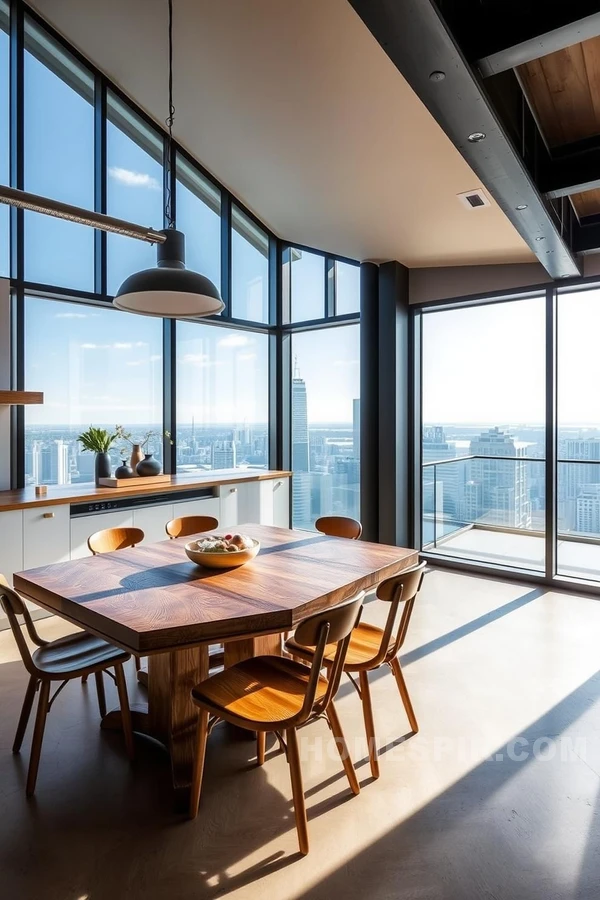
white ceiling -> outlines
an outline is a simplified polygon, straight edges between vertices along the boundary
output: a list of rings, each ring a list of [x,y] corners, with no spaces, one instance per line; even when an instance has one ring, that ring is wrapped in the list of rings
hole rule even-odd
[[[455,195],[481,186],[471,170],[345,0],[174,0],[176,138],[209,170],[278,234],[289,240],[358,259],[397,259],[410,267],[525,262],[535,258],[496,204],[469,212]],[[33,4],[48,21],[160,123],[167,115],[167,0],[34,0]]]

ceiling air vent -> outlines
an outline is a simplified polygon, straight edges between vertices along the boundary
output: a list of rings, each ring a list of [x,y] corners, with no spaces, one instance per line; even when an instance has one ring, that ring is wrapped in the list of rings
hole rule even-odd
[[[481,189],[456,194],[461,203],[468,209],[476,209],[490,206],[490,203],[487,197]]]

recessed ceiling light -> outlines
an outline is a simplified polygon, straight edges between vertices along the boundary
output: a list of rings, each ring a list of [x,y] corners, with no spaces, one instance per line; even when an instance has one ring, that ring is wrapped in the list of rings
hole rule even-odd
[[[539,242],[540,241],[542,241],[546,238],[543,236],[539,236],[538,238],[537,236],[535,240]]]
[[[486,134],[482,132],[473,132],[468,136],[468,140],[473,143],[481,142],[486,138]]]
[[[518,211],[524,210],[528,208],[528,205],[526,204],[521,204],[516,207],[516,210],[520,210]]]
[[[446,76],[444,71],[437,70],[430,73],[429,79],[434,82],[439,82],[444,80]]]

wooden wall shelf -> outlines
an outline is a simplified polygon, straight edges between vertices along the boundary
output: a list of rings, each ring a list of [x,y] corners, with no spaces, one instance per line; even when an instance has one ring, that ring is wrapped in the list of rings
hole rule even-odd
[[[44,398],[43,392],[8,390],[0,390],[0,405],[20,405],[43,404]]]

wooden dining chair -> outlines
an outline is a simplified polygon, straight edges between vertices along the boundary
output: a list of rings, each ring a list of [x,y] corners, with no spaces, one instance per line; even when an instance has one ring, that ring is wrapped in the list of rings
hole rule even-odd
[[[214,517],[210,516],[195,516],[191,515],[172,519],[167,523],[165,527],[167,535],[172,539],[190,536],[199,533],[210,531],[218,528],[219,524],[218,520]]]
[[[416,567],[387,579],[377,587],[376,597],[390,604],[388,615],[383,629],[365,622],[360,622],[352,633],[344,665],[344,669],[361,698],[368,745],[371,771],[374,778],[379,778],[379,769],[368,673],[387,664],[393,672],[412,732],[416,734],[419,728],[406,685],[398,656],[406,636],[415,600],[421,587],[426,562]],[[285,642],[285,649],[295,657],[311,661],[316,658],[316,650],[305,646],[305,642],[298,640],[297,633]],[[337,648],[330,645],[325,651],[323,662],[328,668],[333,665]],[[396,630],[396,624],[401,607],[403,612]],[[355,680],[353,674],[358,674],[359,684]]]
[[[297,729],[319,716],[325,716],[333,734],[352,792],[358,795],[360,788],[333,701],[338,688],[351,633],[359,620],[364,596],[362,592],[338,606],[308,617],[297,626],[295,634],[299,645],[314,647],[311,667],[281,656],[261,656],[242,661],[196,685],[192,691],[192,700],[200,709],[197,736],[197,746],[190,804],[190,818],[197,816],[200,796],[207,738],[216,721],[223,720],[248,730],[257,731],[257,757],[259,766],[264,762],[266,733],[275,732],[285,750],[291,773],[292,790],[300,852],[306,854],[309,848],[307,821],[297,738]],[[334,651],[326,679],[320,672],[326,648]]]
[[[94,556],[134,547],[143,541],[145,536],[141,529],[134,527],[123,527],[104,529],[94,533],[87,539],[88,547]],[[141,666],[141,659],[138,655],[134,655],[136,670],[140,672]],[[87,680],[87,676],[82,679],[84,684]]]
[[[37,632],[28,609],[21,598],[7,583],[0,574],[0,603],[7,617],[18,647],[21,657],[30,677],[13,745],[13,753],[19,753],[28,723],[36,692],[40,690],[25,793],[29,798],[34,793],[47,714],[58,695],[69,681],[91,674],[95,674],[100,714],[103,718],[107,714],[103,679],[104,672],[113,677],[107,669],[114,668],[114,678],[118,692],[126,747],[129,758],[133,760],[134,748],[131,717],[123,665],[130,657],[128,653],[87,632],[77,632],[50,642],[41,638]],[[30,639],[38,648],[32,654],[23,633],[19,618],[24,619],[24,626]],[[51,682],[61,682],[54,694],[50,699]]]
[[[352,539],[359,539],[362,533],[362,526],[360,522],[349,517],[348,516],[323,516],[316,520],[315,527],[321,533],[331,536]]]

